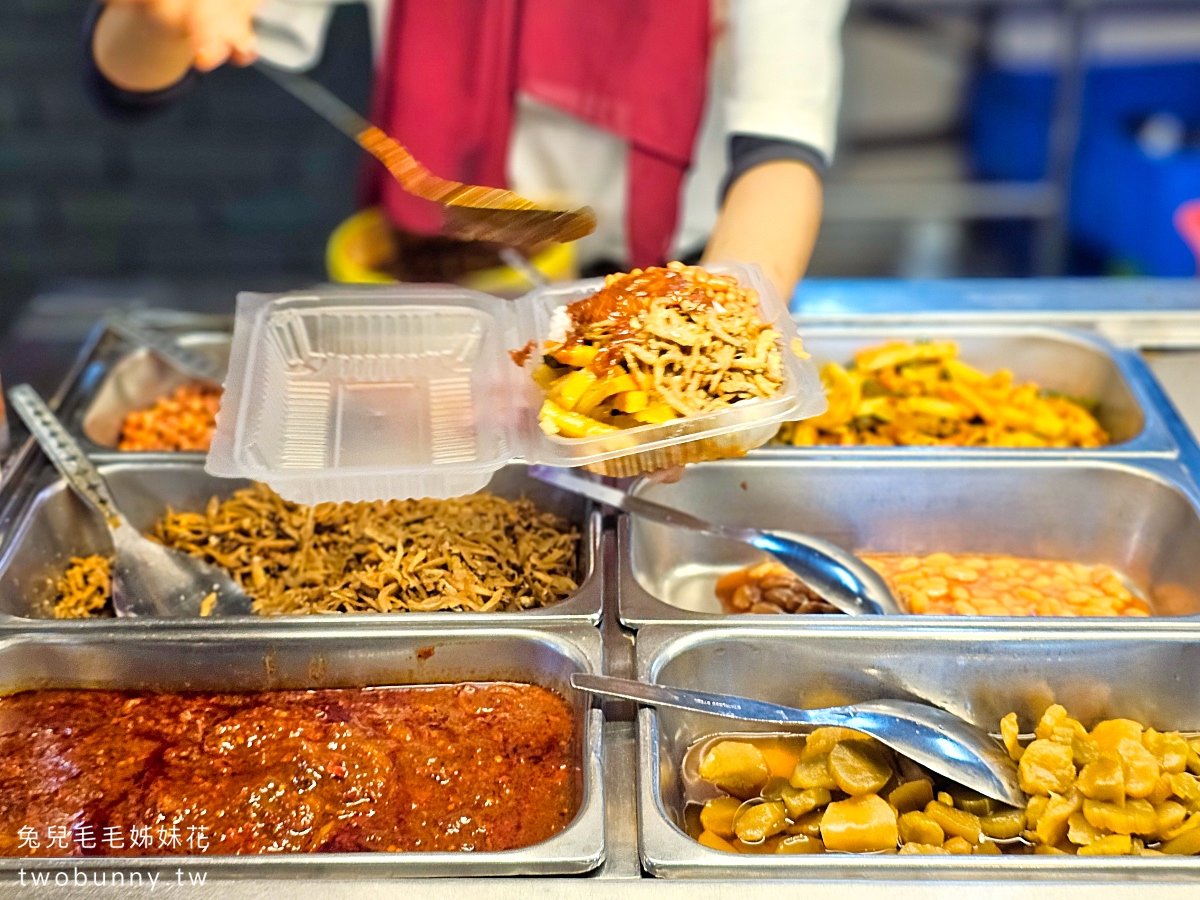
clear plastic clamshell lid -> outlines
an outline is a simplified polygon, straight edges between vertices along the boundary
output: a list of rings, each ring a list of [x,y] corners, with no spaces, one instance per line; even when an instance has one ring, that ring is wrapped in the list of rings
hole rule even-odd
[[[552,465],[585,466],[614,476],[704,459],[741,454],[768,441],[781,421],[809,417],[825,410],[825,398],[814,364],[797,351],[796,330],[786,308],[756,266],[710,266],[758,292],[763,318],[782,334],[785,383],[776,397],[734,404],[720,411],[578,439],[545,434],[537,424],[544,393],[531,376],[551,331],[554,311],[603,287],[603,279],[552,285],[510,302],[461,288],[423,285],[346,288],[275,295],[239,295],[228,375],[206,468],[213,475],[261,480],[287,499],[304,503],[457,496],[483,489],[498,469],[516,457]]]

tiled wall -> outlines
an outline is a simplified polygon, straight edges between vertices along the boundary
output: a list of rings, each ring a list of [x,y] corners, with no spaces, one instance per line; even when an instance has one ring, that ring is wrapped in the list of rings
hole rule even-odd
[[[144,122],[107,121],[83,90],[79,69],[84,0],[0,0],[0,304],[7,319],[30,293],[64,277],[154,277],[171,280],[287,276],[303,280],[323,277],[323,246],[331,228],[352,211],[360,155],[354,146],[254,71],[224,69],[205,77],[191,95],[168,111]],[[355,4],[341,8],[333,21],[325,58],[313,75],[361,110],[365,107],[370,71],[365,11]]]

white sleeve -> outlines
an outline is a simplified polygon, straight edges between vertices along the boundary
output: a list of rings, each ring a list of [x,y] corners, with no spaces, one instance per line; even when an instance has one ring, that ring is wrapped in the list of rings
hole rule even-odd
[[[267,61],[282,68],[297,71],[310,69],[318,63],[323,53],[326,31],[335,6],[343,3],[365,2],[368,7],[373,46],[376,58],[381,44],[384,21],[389,0],[265,0],[255,13],[254,20],[260,55]]]
[[[835,148],[838,111],[841,97],[842,63],[841,30],[849,0],[732,0],[729,21],[733,60],[732,82],[726,108],[727,132],[793,141],[810,146],[831,163]]]

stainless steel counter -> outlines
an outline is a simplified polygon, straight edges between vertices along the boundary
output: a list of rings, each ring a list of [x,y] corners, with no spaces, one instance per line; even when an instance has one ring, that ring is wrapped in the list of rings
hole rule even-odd
[[[394,879],[305,876],[276,880],[218,877],[215,866],[207,871],[203,860],[184,860],[158,873],[152,886],[144,869],[142,888],[95,882],[108,873],[67,867],[50,871],[49,883],[35,886],[29,873],[19,870],[0,874],[0,899],[46,895],[65,898],[152,897],[272,900],[285,893],[290,900],[384,900],[448,900],[485,893],[495,900],[578,898],[582,900],[709,897],[751,900],[829,893],[869,900],[976,897],[1009,900],[1108,897],[1124,900],[1190,900],[1200,894],[1196,883],[1159,883],[1152,880],[996,881],[885,880],[880,878],[766,880],[653,879],[643,874],[639,859],[636,809],[637,775],[632,708],[617,703],[606,708],[603,755],[607,857],[602,867],[589,875],[573,877]],[[1200,435],[1200,290],[1191,283],[973,283],[925,285],[821,283],[806,286],[794,308],[801,321],[860,322],[867,312],[872,323],[938,321],[1064,324],[1099,331],[1115,343],[1140,349],[1188,426]],[[633,636],[617,627],[617,579],[605,579],[603,635],[605,670],[627,676],[634,673]],[[606,541],[605,552],[616,553],[616,541]]]

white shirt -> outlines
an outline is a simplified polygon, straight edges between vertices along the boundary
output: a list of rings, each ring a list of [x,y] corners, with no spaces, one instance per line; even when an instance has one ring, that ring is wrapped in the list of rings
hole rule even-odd
[[[837,114],[841,92],[841,26],[848,0],[728,0],[728,10],[714,2],[721,36],[715,45],[710,66],[710,88],[691,169],[684,185],[681,214],[674,243],[675,255],[698,249],[707,238],[716,217],[720,185],[727,167],[727,137],[734,133],[782,139],[810,146],[829,164],[835,151]],[[596,232],[577,243],[581,261],[625,258],[626,143],[620,138],[524,96],[519,95],[508,160],[510,187],[530,199],[592,206],[599,218]],[[320,57],[333,4],[360,0],[265,0],[255,17],[261,55],[278,66],[299,70],[313,66]],[[363,0],[368,6],[376,58],[381,46],[389,0]]]

